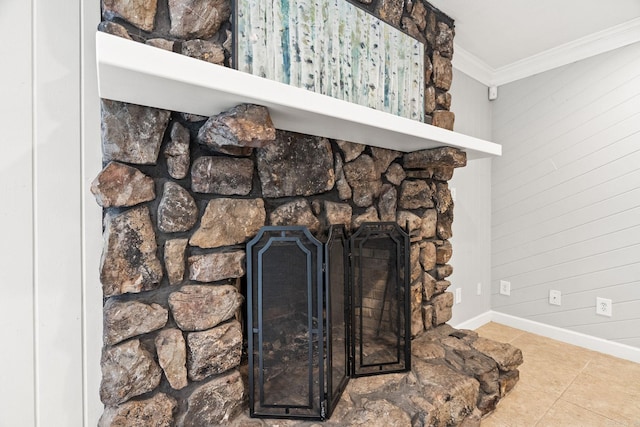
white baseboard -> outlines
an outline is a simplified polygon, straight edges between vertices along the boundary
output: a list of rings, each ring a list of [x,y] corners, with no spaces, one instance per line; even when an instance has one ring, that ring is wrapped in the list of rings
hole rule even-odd
[[[486,312],[467,320],[460,323],[452,326],[457,329],[469,329],[473,330],[478,328],[492,321],[492,317],[493,311],[486,311]]]
[[[640,363],[640,348],[633,347],[608,340],[553,326],[490,310],[475,317],[453,326],[458,329],[475,329],[489,322],[494,322],[563,342],[592,350],[630,361]]]

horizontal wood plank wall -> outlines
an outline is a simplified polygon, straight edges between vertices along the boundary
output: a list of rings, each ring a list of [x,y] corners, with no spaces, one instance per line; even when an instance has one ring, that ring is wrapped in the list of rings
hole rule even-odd
[[[500,87],[493,111],[493,140],[503,145],[503,157],[493,161],[492,180],[492,308],[497,311],[640,348],[640,42],[629,46]],[[595,315],[596,296],[613,299],[613,318]],[[551,289],[562,291],[562,306],[548,304],[548,296]],[[511,281],[511,296],[503,296],[498,293],[498,280]]]

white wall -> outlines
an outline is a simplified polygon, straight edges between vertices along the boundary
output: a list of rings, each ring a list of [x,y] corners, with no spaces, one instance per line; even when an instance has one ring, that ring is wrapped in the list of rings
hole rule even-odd
[[[449,323],[456,325],[490,310],[490,285],[491,277],[490,264],[491,242],[491,159],[469,160],[466,167],[456,169],[449,186],[456,189],[456,197],[454,215],[452,244],[453,248],[453,256],[450,263],[455,269],[449,280],[453,283],[448,291],[455,292],[456,288],[462,288],[462,302],[453,306],[453,317]],[[487,95],[487,87],[463,73],[454,69],[453,83],[451,88],[452,100],[451,110],[456,114],[454,131],[491,141],[491,105]],[[477,294],[477,284],[481,283],[481,295]]]
[[[493,161],[492,190],[493,221],[492,238],[492,308],[497,311],[640,348],[640,42],[632,45],[503,86],[493,109],[493,140],[503,145],[503,157]],[[595,315],[596,296],[613,299],[613,318]],[[548,305],[549,289],[562,291],[562,307]],[[498,295],[498,282],[501,278],[511,281],[511,297]]]
[[[93,51],[93,36],[99,17],[98,6],[84,6],[80,0],[67,0],[62,8],[58,2],[42,1],[5,0],[0,7],[0,29],[4,42],[0,48],[3,66],[0,70],[3,100],[0,110],[3,132],[3,154],[0,158],[0,215],[5,231],[0,253],[0,280],[4,294],[0,301],[0,367],[1,426],[71,426],[96,424],[99,405],[96,381],[99,377],[100,321],[89,324],[90,311],[100,311],[99,284],[95,273],[87,273],[83,252],[87,249],[99,252],[100,245],[88,249],[82,226],[87,224],[83,207],[87,180],[84,175],[82,156],[93,159],[99,147],[99,126],[94,68],[91,56],[87,59],[83,53]],[[96,237],[100,236],[100,212],[90,214]],[[82,147],[88,139],[93,151],[85,152]],[[90,35],[90,45],[86,44],[82,34]],[[96,161],[88,161],[94,175]]]
[[[103,405],[99,397],[99,388],[102,377],[100,363],[102,351],[102,341],[103,304],[102,286],[99,279],[99,268],[102,251],[102,210],[89,190],[90,184],[102,169],[100,102],[98,94],[95,49],[95,34],[101,18],[100,2],[93,1],[73,0],[80,2],[82,22],[81,29],[81,98],[82,107],[81,130],[81,148],[80,159],[82,163],[81,183],[82,187],[81,193],[83,230],[82,240],[83,290],[83,366],[84,387],[83,392],[84,426],[95,426],[103,411]]]
[[[0,106],[0,120],[3,130],[2,140],[3,154],[0,158],[0,220],[3,227],[3,241],[0,247],[0,284],[2,291],[0,302],[0,341],[3,347],[0,353],[0,399],[3,403],[0,413],[0,425],[33,425],[35,421],[35,377],[32,369],[35,359],[35,351],[33,339],[34,325],[34,279],[33,266],[34,236],[32,227],[34,211],[32,196],[33,182],[33,160],[34,144],[32,132],[32,76],[30,52],[32,36],[30,21],[32,13],[31,2],[13,0],[4,2],[0,8],[0,33],[2,40],[12,40],[0,44],[0,55],[5,65],[0,67],[2,102]],[[26,24],[23,28],[17,22]]]

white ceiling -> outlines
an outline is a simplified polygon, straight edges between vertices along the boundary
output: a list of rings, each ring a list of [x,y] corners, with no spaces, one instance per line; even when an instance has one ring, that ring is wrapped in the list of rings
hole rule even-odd
[[[430,3],[454,19],[456,27],[454,65],[460,68],[487,84],[501,84],[524,77],[526,67],[529,75],[635,42],[640,41],[640,0],[490,0],[429,0]],[[461,54],[461,61],[456,62]]]

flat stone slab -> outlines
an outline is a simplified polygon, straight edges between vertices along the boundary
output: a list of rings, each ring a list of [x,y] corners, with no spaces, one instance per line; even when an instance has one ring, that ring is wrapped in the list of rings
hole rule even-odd
[[[200,226],[192,235],[189,244],[203,248],[212,248],[232,245],[243,242],[256,235],[261,227],[265,225],[266,215],[263,199],[244,199],[218,198],[209,201],[200,222]]]
[[[217,425],[226,424],[238,414],[242,409],[243,402],[245,397],[244,385],[240,373],[236,370],[216,377],[198,386],[187,399],[187,410],[182,419],[178,421],[178,427],[212,426]],[[243,425],[247,427],[247,423]]]
[[[229,1],[223,0],[168,0],[171,25],[170,34],[179,38],[210,38],[219,30],[220,26],[224,21],[228,20],[231,13],[231,6]]]
[[[116,162],[110,162],[100,173],[92,183],[91,187],[91,191],[94,195],[98,204],[103,208],[114,207],[127,207],[155,199],[155,195],[154,182],[152,178],[145,175],[136,168]]]
[[[157,304],[147,304],[137,301],[132,301],[120,302],[110,298],[104,305],[104,320],[103,325],[104,343],[108,345],[112,345],[120,342],[128,338],[147,333],[164,327],[168,319],[168,310]]]
[[[253,162],[248,159],[240,159],[214,156],[203,156],[195,160],[192,167],[192,191],[199,193],[208,193],[224,195],[247,195],[251,192],[253,176]]]
[[[187,345],[188,357],[187,368],[189,380],[199,381],[215,374],[220,374],[238,366],[240,364],[242,349],[242,330],[239,322],[235,321],[231,321],[211,329],[197,332],[192,332],[187,335]]]
[[[100,387],[100,397],[103,403],[110,405],[114,405],[122,403],[133,397],[152,391],[159,385],[162,372],[160,366],[156,363],[152,354],[142,347],[140,341],[136,339],[127,341],[112,347],[104,348],[101,360],[103,377]]]
[[[197,221],[199,212],[195,201],[188,191],[178,184],[173,182],[166,182],[164,185],[163,194],[158,209],[158,228],[165,232],[181,232],[190,230]]]
[[[100,272],[100,277],[103,287],[103,293],[105,297],[129,293],[135,293],[156,288],[163,275],[161,264],[156,255],[157,245],[149,211],[146,206],[139,206],[119,214],[107,214],[104,223],[104,244]]]
[[[215,149],[222,146],[262,147],[273,142],[276,137],[276,132],[267,108],[262,106],[247,104],[242,104],[209,119],[199,130],[198,140],[201,144],[209,146]]]
[[[427,169],[439,166],[445,166],[462,167],[466,166],[467,160],[466,152],[450,147],[443,147],[434,149],[422,150],[404,154],[404,166],[408,169]]]
[[[263,195],[269,198],[275,198],[291,196],[309,196],[326,192],[332,189],[335,183],[335,179],[333,155],[330,143],[326,138],[304,135],[300,135],[277,130],[275,142],[262,148],[256,149],[257,167],[261,183]]]
[[[175,399],[163,393],[158,393],[149,399],[132,401],[116,406],[111,406],[106,408],[98,423],[98,427],[145,427],[149,426],[166,427],[173,425],[173,413],[178,404]]]
[[[164,372],[167,379],[172,388],[178,390],[188,386],[186,363],[186,346],[184,338],[180,330],[173,328],[160,331],[155,339],[155,344],[159,363]]]
[[[187,285],[182,287],[180,291],[171,293],[168,300],[174,318],[179,328],[185,331],[199,331],[211,328],[232,317],[236,312],[243,301],[243,297],[234,286],[228,285],[213,286],[209,285]]]
[[[116,160],[127,163],[140,164],[156,164],[163,136],[170,117],[170,111],[103,99],[101,99],[103,160]]]
[[[237,278],[243,276],[245,272],[244,264],[245,260],[245,251],[234,251],[232,252],[214,253],[202,255],[195,255],[188,258],[189,270],[189,279],[201,282],[213,282],[230,278]]]

